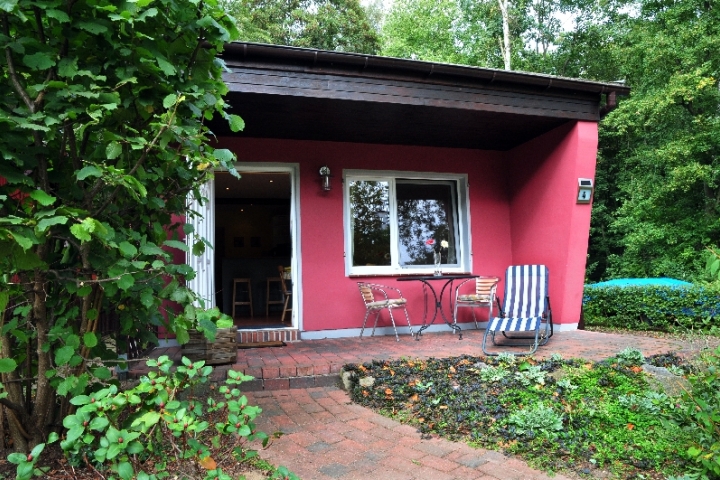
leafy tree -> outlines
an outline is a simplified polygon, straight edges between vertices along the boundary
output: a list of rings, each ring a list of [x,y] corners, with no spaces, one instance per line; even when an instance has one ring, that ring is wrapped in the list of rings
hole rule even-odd
[[[633,89],[631,96],[609,115],[603,125],[601,141],[603,156],[616,165],[605,163],[600,167],[615,169],[615,194],[620,201],[609,213],[604,228],[614,236],[617,253],[609,257],[607,276],[670,276],[691,279],[703,271],[703,247],[720,243],[720,95],[717,87],[720,76],[720,53],[716,47],[720,41],[720,12],[715,4],[698,0],[684,0],[670,3],[650,1],[642,2],[638,17],[630,20],[628,33],[617,46],[614,53],[621,62],[622,72]]]
[[[443,0],[439,3],[425,0],[400,0],[395,2],[383,26],[382,54],[401,57],[509,69],[515,64],[522,69],[534,71],[552,70],[553,62],[545,60],[546,66],[538,60],[552,55],[559,39],[560,24],[555,14],[560,10],[556,3],[543,0]]]
[[[463,63],[466,59],[455,44],[454,40],[456,36],[456,21],[461,16],[457,3],[453,0],[398,0],[394,3],[383,24],[382,36],[383,42],[381,53],[386,56],[452,63]]]
[[[235,131],[243,127],[241,118],[225,114],[221,63],[215,56],[237,33],[234,20],[217,7],[216,1],[146,0],[111,3],[99,0],[7,0],[0,2],[0,40],[4,52],[0,61],[0,123],[3,131],[0,142],[0,256],[0,370],[4,389],[0,402],[7,407],[10,430],[16,450],[27,451],[45,440],[50,430],[68,411],[68,399],[110,379],[111,373],[103,359],[114,357],[96,331],[101,315],[118,315],[121,335],[135,334],[152,341],[151,326],[164,324],[182,342],[187,341],[189,328],[199,328],[212,339],[220,313],[194,307],[195,294],[181,285],[194,274],[187,264],[174,265],[168,248],[188,250],[171,227],[173,216],[187,214],[187,195],[194,194],[216,166],[232,168],[230,151],[210,148],[206,121],[218,115],[227,119]],[[172,301],[180,306],[179,313],[160,313],[164,301]],[[197,253],[205,248],[201,238],[192,249]]]
[[[373,54],[379,50],[379,38],[377,30],[372,25],[377,22],[377,18],[371,19],[358,0],[224,0],[224,8],[237,18],[241,19],[239,24],[240,36],[242,40],[321,49]]]

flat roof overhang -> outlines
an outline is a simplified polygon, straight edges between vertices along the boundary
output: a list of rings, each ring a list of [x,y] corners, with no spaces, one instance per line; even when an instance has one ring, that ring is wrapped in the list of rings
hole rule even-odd
[[[233,112],[244,118],[247,127],[239,135],[244,137],[307,140],[502,150],[511,149],[570,121],[600,121],[601,104],[606,96],[610,105],[617,95],[627,95],[630,89],[620,84],[587,81],[544,75],[294,47],[238,42],[227,45],[221,56],[229,70],[222,76],[229,89],[227,100]],[[233,135],[222,122],[214,122],[211,127],[217,136]]]

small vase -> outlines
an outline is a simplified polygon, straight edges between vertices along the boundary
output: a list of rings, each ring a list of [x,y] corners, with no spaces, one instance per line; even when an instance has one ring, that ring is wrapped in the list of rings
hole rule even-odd
[[[434,252],[433,255],[435,268],[434,269],[434,276],[440,276],[442,275],[441,266],[441,253],[439,252]]]

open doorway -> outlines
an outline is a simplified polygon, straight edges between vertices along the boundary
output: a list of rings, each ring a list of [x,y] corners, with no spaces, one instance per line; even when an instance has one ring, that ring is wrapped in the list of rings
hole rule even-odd
[[[291,221],[292,197],[292,177],[290,172],[276,171],[245,171],[239,166],[240,179],[220,170],[215,173],[215,204],[214,215],[216,304],[225,313],[233,317],[235,325],[240,329],[293,327],[293,312],[286,312],[283,320],[284,300],[279,277],[278,266],[289,268],[292,264],[293,247]],[[287,289],[291,289],[290,280],[285,280]]]

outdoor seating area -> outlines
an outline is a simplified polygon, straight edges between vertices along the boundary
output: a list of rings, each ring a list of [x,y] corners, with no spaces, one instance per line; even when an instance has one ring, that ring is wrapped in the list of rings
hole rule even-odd
[[[530,346],[530,351],[509,351],[517,355],[533,354],[539,346],[545,345],[553,334],[552,318],[548,285],[549,277],[548,268],[544,265],[517,265],[507,267],[502,306],[496,293],[499,277],[466,274],[455,275],[409,276],[398,278],[397,282],[420,282],[422,287],[424,310],[421,326],[414,338],[419,340],[425,330],[440,317],[462,340],[462,329],[458,322],[458,308],[471,308],[473,321],[476,329],[480,328],[475,311],[476,308],[487,308],[487,327],[483,336],[482,351],[487,355],[498,355],[486,349],[489,338],[494,346],[513,347]],[[381,313],[386,309],[395,334],[396,341],[400,341],[392,309],[402,308],[412,337],[413,332],[407,309],[407,300],[398,288],[377,284],[358,282],[359,287],[366,310],[360,334],[362,338],[368,318],[372,313],[375,317],[371,336],[374,336]],[[497,301],[499,309],[498,316],[493,316],[493,306]],[[475,284],[474,292],[467,293],[466,284]],[[432,282],[443,282],[438,292]],[[495,336],[499,332],[504,339]]]

